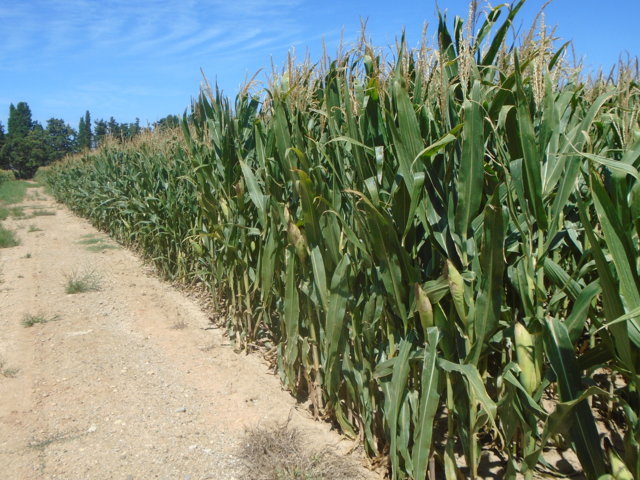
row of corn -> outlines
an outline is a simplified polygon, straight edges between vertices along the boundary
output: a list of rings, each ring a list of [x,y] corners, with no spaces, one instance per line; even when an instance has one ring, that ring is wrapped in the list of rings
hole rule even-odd
[[[548,448],[572,449],[587,478],[640,478],[640,275],[639,271],[640,199],[640,92],[638,70],[622,64],[614,77],[585,80],[566,66],[544,28],[528,33],[517,47],[509,44],[513,19],[522,3],[490,9],[479,24],[455,18],[452,30],[441,16],[437,32],[438,48],[409,49],[402,38],[390,63],[368,44],[316,65],[290,63],[260,92],[241,91],[233,105],[220,92],[205,88],[182,123],[183,140],[161,136],[113,147],[51,167],[46,175],[57,197],[105,229],[144,251],[166,275],[204,282],[226,315],[228,327],[240,345],[271,348],[283,383],[298,396],[306,397],[317,416],[332,419],[346,435],[360,438],[369,455],[387,460],[392,478],[478,478],[492,454],[505,478],[532,478],[536,470],[557,473],[544,454]]]

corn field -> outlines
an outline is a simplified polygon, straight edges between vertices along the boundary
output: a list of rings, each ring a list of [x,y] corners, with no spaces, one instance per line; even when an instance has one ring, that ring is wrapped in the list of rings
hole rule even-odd
[[[391,479],[479,478],[489,454],[499,461],[503,478],[557,473],[545,459],[546,449],[571,449],[587,479],[640,479],[640,173],[640,77],[636,64],[621,64],[614,75],[586,79],[564,62],[564,47],[554,51],[551,34],[542,25],[510,44],[512,21],[524,2],[491,8],[481,22],[439,19],[436,48],[409,49],[403,37],[390,59],[364,41],[349,52],[313,64],[291,60],[261,91],[247,87],[232,102],[216,89],[204,88],[183,122],[181,133],[152,135],[125,145],[112,145],[48,168],[45,175],[57,198],[117,238],[142,250],[167,277],[204,283],[223,312],[230,333],[242,347],[262,346],[271,356],[284,385],[298,397],[307,399],[316,417],[330,419],[348,436],[360,439],[368,455],[388,464]]]

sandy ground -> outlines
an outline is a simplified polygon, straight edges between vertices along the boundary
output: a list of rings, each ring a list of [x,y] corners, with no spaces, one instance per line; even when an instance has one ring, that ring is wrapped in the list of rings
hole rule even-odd
[[[345,451],[354,446],[322,423],[313,421],[304,408],[297,405],[258,355],[237,354],[221,331],[209,329],[209,320],[193,301],[153,276],[134,254],[118,246],[37,189],[30,189],[25,202],[27,218],[6,220],[4,225],[17,232],[21,245],[0,250],[0,464],[0,478],[20,480],[35,479],[85,480],[90,479],[245,479],[238,451],[246,429],[288,421],[300,430],[310,445]],[[91,270],[100,278],[101,291],[76,294],[64,293],[68,275]],[[26,315],[41,315],[52,321],[27,327],[21,323]],[[84,242],[100,238],[107,247],[90,250]],[[56,215],[34,216],[30,213],[44,210]],[[366,478],[379,478],[365,471]]]

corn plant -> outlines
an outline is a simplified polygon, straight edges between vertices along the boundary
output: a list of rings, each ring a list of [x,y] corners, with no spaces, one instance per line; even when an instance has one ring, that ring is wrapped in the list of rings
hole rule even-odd
[[[334,420],[345,434],[360,439],[369,455],[387,460],[392,478],[478,478],[484,454],[493,448],[504,461],[503,477],[532,476],[545,465],[544,448],[563,442],[573,449],[588,479],[625,474],[640,476],[640,438],[638,381],[640,334],[640,276],[638,272],[640,127],[638,69],[621,64],[616,78],[584,80],[563,62],[564,45],[556,50],[544,27],[530,33],[522,44],[509,44],[508,35],[523,0],[489,9],[479,25],[472,7],[468,20],[439,18],[437,49],[410,50],[402,38],[391,62],[366,42],[332,60],[297,65],[293,59],[260,91],[242,90],[233,104],[215,88],[205,87],[182,122],[183,142],[161,149],[145,144],[106,148],[85,158],[51,168],[48,179],[58,197],[121,239],[139,246],[167,275],[204,281],[227,316],[227,325],[241,347],[262,344],[277,353],[276,367],[285,385],[298,396],[307,396],[315,416]],[[600,442],[596,418],[621,442]]]

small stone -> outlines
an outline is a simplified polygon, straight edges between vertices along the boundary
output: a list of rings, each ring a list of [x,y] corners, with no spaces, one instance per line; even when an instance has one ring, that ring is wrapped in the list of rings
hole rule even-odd
[[[180,407],[175,410],[176,413],[185,413],[187,411],[186,407]]]
[[[87,433],[92,433],[96,432],[97,428],[96,425],[92,424],[87,430]]]

